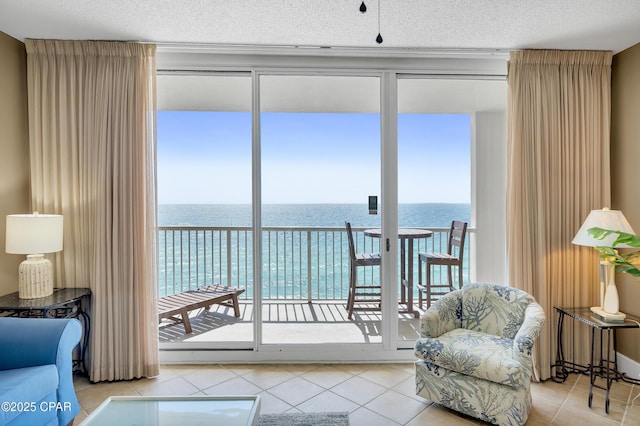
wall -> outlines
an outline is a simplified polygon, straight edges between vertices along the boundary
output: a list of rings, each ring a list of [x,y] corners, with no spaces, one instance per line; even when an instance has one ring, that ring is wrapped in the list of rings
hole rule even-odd
[[[506,229],[506,183],[507,173],[506,169],[507,159],[507,118],[505,110],[496,112],[479,112],[475,114],[474,125],[474,132],[475,142],[472,146],[472,154],[475,159],[471,162],[472,166],[472,222],[476,228],[475,234],[471,234],[471,257],[474,261],[476,270],[471,272],[471,282],[490,282],[507,284]]]
[[[640,161],[640,43],[614,56],[612,79],[612,120],[611,143],[612,197],[612,208],[620,209],[636,232],[640,234],[640,194],[638,166]],[[625,274],[617,273],[616,278],[620,299],[620,311],[640,317],[640,280]],[[624,330],[619,335],[618,348],[620,352],[640,364],[640,334],[638,330]]]
[[[0,190],[0,296],[18,290],[18,266],[23,259],[22,255],[6,254],[4,249],[5,243],[6,215],[13,213],[25,213],[29,211],[29,166],[28,133],[27,88],[26,75],[26,54],[24,44],[1,32],[0,34]]]

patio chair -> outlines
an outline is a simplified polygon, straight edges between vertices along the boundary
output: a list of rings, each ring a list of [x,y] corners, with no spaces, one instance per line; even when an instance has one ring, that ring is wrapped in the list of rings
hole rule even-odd
[[[458,268],[458,289],[463,287],[463,261],[464,247],[466,236],[467,222],[452,221],[448,237],[447,253],[429,252],[423,252],[419,253],[418,269],[418,286],[419,308],[423,309],[423,299],[426,299],[427,305],[428,309],[432,302],[447,293],[454,290],[452,270],[454,266]],[[448,284],[433,284],[431,281],[431,266],[447,266]],[[425,262],[426,276],[426,281],[424,285],[422,279],[422,263]]]
[[[366,284],[358,285],[357,272],[358,267],[373,266],[377,266],[381,265],[381,257],[380,253],[356,253],[351,225],[349,222],[345,222],[347,232],[349,248],[349,292],[347,304],[348,318],[351,319],[354,311],[381,311],[381,285]]]

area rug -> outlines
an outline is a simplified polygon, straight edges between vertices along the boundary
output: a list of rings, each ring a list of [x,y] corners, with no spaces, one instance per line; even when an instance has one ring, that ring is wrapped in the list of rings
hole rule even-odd
[[[264,414],[259,416],[258,426],[349,426],[349,416],[348,412],[326,412],[324,413],[296,413],[274,414]]]

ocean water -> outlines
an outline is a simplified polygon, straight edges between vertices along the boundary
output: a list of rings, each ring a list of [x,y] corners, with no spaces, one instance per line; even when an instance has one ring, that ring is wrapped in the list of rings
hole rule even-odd
[[[364,204],[265,204],[262,209],[262,218],[263,226],[301,226],[342,227],[346,221],[350,221],[353,227],[380,227],[381,215],[369,215],[368,206]],[[251,226],[251,205],[222,204],[218,205],[192,204],[160,204],[158,208],[158,218],[159,226]],[[402,227],[449,227],[452,220],[470,221],[471,208],[470,204],[436,203],[422,203],[420,204],[400,204],[398,208],[398,224]]]
[[[266,299],[346,299],[348,291],[348,247],[344,227],[346,220],[355,228],[380,227],[380,215],[370,215],[366,204],[283,204],[263,206],[263,226],[271,228],[263,231],[262,295]],[[159,231],[159,295],[163,295],[186,291],[213,284],[229,285],[246,289],[243,298],[251,298],[253,294],[253,261],[252,257],[253,235],[251,231],[251,209],[249,205],[194,205],[158,205],[159,226],[172,228]],[[452,220],[470,221],[470,204],[430,204],[399,204],[399,227],[449,228]],[[435,233],[432,238],[418,240],[414,252],[446,250],[446,233]],[[380,252],[379,239],[367,237],[361,232],[354,232],[358,252]],[[375,283],[379,282],[379,274],[370,268],[359,276],[359,281]],[[417,273],[417,254],[414,254],[414,273]],[[438,271],[434,281],[441,279]],[[297,227],[308,228],[304,230],[291,229]]]

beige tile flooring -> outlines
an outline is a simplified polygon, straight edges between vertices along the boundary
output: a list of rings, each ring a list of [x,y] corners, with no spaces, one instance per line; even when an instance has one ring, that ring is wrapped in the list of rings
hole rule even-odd
[[[157,378],[107,383],[91,384],[86,377],[78,376],[74,378],[76,390],[82,409],[75,421],[77,425],[106,398],[113,395],[260,395],[262,400],[261,413],[349,411],[351,425],[383,426],[436,424],[441,425],[457,425],[484,424],[479,421],[458,414],[414,395],[414,374],[413,363],[401,364],[376,364],[314,365],[300,364],[276,365],[163,365]],[[533,409],[526,425],[640,425],[640,397],[632,405],[632,400],[640,391],[640,387],[614,382],[609,415],[604,413],[604,392],[596,389],[591,410],[587,405],[589,381],[587,376],[571,375],[564,384],[548,381],[532,384]]]

